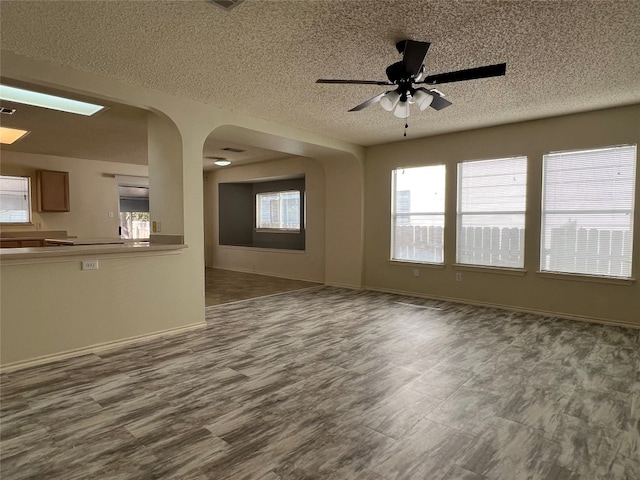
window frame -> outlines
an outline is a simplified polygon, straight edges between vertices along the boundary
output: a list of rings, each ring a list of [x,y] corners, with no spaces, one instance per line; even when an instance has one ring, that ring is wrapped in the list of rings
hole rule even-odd
[[[457,163],[456,174],[457,174],[456,189],[456,244],[455,251],[456,265],[466,267],[477,268],[500,269],[511,271],[522,271],[525,266],[525,256],[527,204],[528,178],[529,160],[527,155],[514,155],[507,157],[467,160]],[[520,210],[463,211],[462,206],[463,193],[462,184],[463,178],[462,171],[465,165],[478,162],[496,162],[517,159],[523,159],[525,165],[524,178],[525,176],[524,193],[524,209]],[[520,265],[498,265],[490,263],[473,263],[463,262],[460,253],[463,228],[463,218],[465,215],[474,216],[482,216],[519,215],[523,215],[522,231],[518,233],[522,261]]]
[[[269,233],[298,233],[303,232],[305,203],[303,197],[303,191],[298,189],[294,189],[290,190],[280,190],[255,193],[254,204],[255,212],[254,231],[256,232]],[[298,194],[298,207],[299,211],[298,222],[298,228],[270,227],[260,227],[259,223],[260,221],[260,197],[264,196],[277,194],[280,195],[284,193],[291,193],[294,192]],[[280,200],[282,203],[282,198]],[[281,217],[282,212],[280,212]]]
[[[603,281],[626,281],[633,280],[634,268],[633,261],[634,231],[637,227],[634,223],[635,207],[638,186],[637,181],[638,157],[638,149],[636,144],[624,144],[599,147],[547,152],[542,155],[541,197],[540,212],[540,231],[539,268],[538,273],[551,276],[564,277],[581,277],[586,279],[590,278]],[[546,186],[548,180],[547,163],[549,157],[555,155],[566,155],[619,149],[620,148],[633,148],[634,152],[633,173],[632,177],[633,189],[630,208],[626,209],[608,208],[595,209],[591,208],[575,209],[546,209],[546,202],[547,193]],[[595,215],[601,214],[605,215],[615,213],[629,215],[631,227],[629,245],[630,250],[629,261],[628,275],[620,275],[562,270],[558,270],[544,267],[547,262],[546,234],[548,214],[575,214],[577,217],[590,214]],[[597,229],[602,229],[602,227],[593,227]]]
[[[389,258],[391,262],[408,263],[422,265],[443,266],[445,263],[445,235],[446,221],[447,167],[445,163],[432,164],[407,167],[396,167],[391,170],[391,180],[390,237],[390,243]],[[443,194],[442,211],[396,212],[397,190],[396,176],[398,171],[427,168],[434,168],[439,167],[444,170],[442,184]],[[431,261],[402,258],[395,257],[397,231],[396,233],[397,218],[407,216],[442,217],[442,238],[441,251],[442,249],[441,261]]]
[[[27,211],[26,209],[27,216],[27,220],[23,222],[6,222],[0,221],[0,225],[10,226],[13,225],[20,226],[29,225],[33,225],[32,195],[31,181],[31,177],[27,175],[12,175],[0,174],[0,178],[5,178],[22,179],[26,180],[27,192]]]

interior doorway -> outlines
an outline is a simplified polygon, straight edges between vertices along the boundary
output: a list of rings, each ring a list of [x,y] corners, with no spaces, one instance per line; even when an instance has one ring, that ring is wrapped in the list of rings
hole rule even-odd
[[[118,186],[119,198],[119,234],[120,238],[125,239],[140,240],[144,241],[149,239],[150,231],[149,194],[148,179],[146,179],[147,185],[133,185],[119,182]],[[143,179],[140,183],[144,183]]]

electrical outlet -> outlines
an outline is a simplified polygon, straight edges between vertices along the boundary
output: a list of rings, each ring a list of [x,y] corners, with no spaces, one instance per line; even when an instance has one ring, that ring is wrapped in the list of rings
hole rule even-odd
[[[460,272],[456,272],[456,277],[455,277],[457,282],[461,282],[462,280],[462,273]]]
[[[88,270],[96,270],[99,268],[99,264],[97,259],[95,260],[83,260],[82,263],[82,269],[83,271]]]
[[[159,221],[152,221],[152,232],[155,233],[161,232],[161,222]]]
[[[113,211],[109,211],[108,214],[108,218],[114,218],[114,213]]]
[[[414,268],[413,271],[413,276],[415,277],[419,277],[420,273],[419,269],[418,268]]]

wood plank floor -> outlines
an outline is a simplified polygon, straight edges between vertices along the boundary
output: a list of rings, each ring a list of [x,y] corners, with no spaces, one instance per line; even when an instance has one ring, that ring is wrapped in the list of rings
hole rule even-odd
[[[296,290],[319,286],[320,284],[311,282],[227,270],[212,268],[205,268],[205,306],[211,306],[227,303]]]
[[[3,479],[237,479],[268,480],[333,479],[337,480],[446,479],[640,479],[640,360],[638,331],[483,308],[376,293],[320,287],[207,308],[208,327],[107,352],[1,375],[1,471]]]

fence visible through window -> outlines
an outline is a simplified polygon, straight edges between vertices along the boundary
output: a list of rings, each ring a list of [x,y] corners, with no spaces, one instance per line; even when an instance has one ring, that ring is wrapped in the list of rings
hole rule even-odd
[[[580,274],[590,274],[619,277],[631,277],[632,232],[628,230],[618,230],[591,228],[577,228],[573,222],[563,226],[550,229],[550,248],[544,249],[543,254],[543,270],[561,272],[570,272]]]

